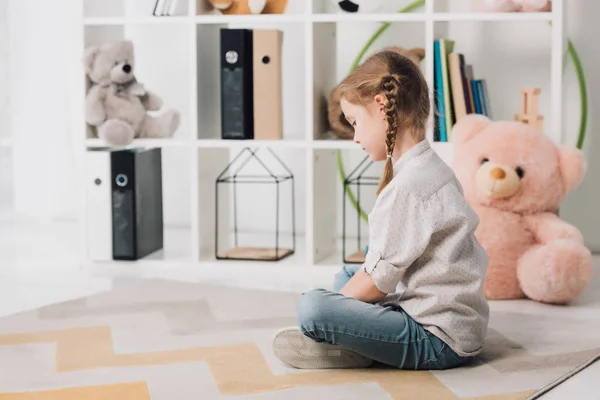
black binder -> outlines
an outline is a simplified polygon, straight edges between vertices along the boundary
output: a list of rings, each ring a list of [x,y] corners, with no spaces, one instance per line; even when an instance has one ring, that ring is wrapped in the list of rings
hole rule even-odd
[[[251,29],[232,29],[222,28],[220,32],[220,72],[221,94],[221,126],[223,139],[254,139],[253,81],[253,33]]]
[[[127,149],[111,152],[111,171],[113,250],[113,260],[137,260],[163,248],[163,220],[161,148],[153,149]]]

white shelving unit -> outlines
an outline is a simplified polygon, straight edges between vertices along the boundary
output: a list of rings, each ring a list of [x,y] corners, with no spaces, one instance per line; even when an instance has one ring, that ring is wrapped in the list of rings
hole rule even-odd
[[[167,152],[178,153],[172,157],[163,157],[163,164],[177,158],[185,158],[188,170],[181,169],[182,178],[189,187],[189,199],[181,203],[189,206],[189,226],[185,229],[174,228],[174,234],[166,234],[165,252],[136,263],[156,267],[173,268],[174,263],[201,270],[232,270],[253,273],[258,269],[268,271],[295,271],[310,275],[336,270],[343,264],[340,243],[342,196],[341,182],[336,164],[337,150],[343,151],[347,175],[354,167],[347,160],[359,161],[364,155],[352,141],[331,139],[326,132],[324,116],[324,97],[346,72],[365,40],[357,43],[355,37],[346,37],[355,31],[367,39],[382,22],[390,22],[393,28],[371,47],[371,52],[390,44],[406,47],[423,47],[427,51],[422,66],[431,90],[433,86],[433,39],[457,34],[455,51],[464,53],[468,63],[473,60],[475,75],[487,78],[496,119],[512,119],[520,106],[519,88],[523,86],[544,86],[541,108],[547,133],[557,141],[562,141],[562,82],[563,60],[566,49],[564,30],[564,0],[553,0],[553,11],[549,13],[475,13],[454,6],[465,1],[426,0],[425,6],[406,14],[346,14],[332,11],[330,0],[290,0],[290,13],[283,15],[253,15],[233,16],[206,14],[197,0],[188,0],[179,14],[171,17],[151,17],[152,6],[145,5],[145,11],[127,13],[133,0],[111,0],[115,4],[124,3],[115,15],[84,14],[82,18],[82,39],[78,50],[82,55],[84,45],[91,42],[126,37],[132,32],[138,32],[137,37],[159,37],[164,30],[179,35],[188,50],[187,65],[178,65],[178,70],[188,74],[179,93],[183,122],[173,139],[134,141],[133,146],[160,146]],[[296,205],[297,242],[295,255],[278,262],[218,261],[214,259],[214,209],[215,179],[233,156],[244,147],[269,147],[275,151],[285,153],[285,160],[295,160],[294,173],[304,176],[295,186],[297,198],[304,200]],[[274,27],[284,30],[284,69],[294,67],[294,76],[284,74],[284,139],[279,141],[229,141],[220,139],[220,117],[218,85],[218,34],[220,27]],[[487,46],[483,39],[496,43],[499,39],[481,37],[481,31],[494,24],[500,27],[530,28],[547,38],[547,47],[535,51],[546,51],[547,67],[541,74],[543,82],[530,79],[537,71],[524,74],[529,81],[508,77],[519,76],[517,59],[523,52],[497,54],[497,60],[476,57]],[[87,148],[104,146],[100,139],[87,137],[82,113],[85,90],[83,71],[74,90],[76,97],[73,119],[83,157]],[[169,73],[169,43],[157,43],[154,64]],[[86,204],[84,193],[81,197],[82,249],[86,261]],[[434,148],[448,163],[452,155],[451,143],[435,143]],[[150,88],[165,86],[161,80],[150,81],[140,72],[140,80]],[[489,71],[504,62],[511,73],[490,75]],[[512,92],[511,99],[495,97],[495,91],[505,87]],[[147,73],[150,54],[143,55]],[[431,123],[427,137],[433,142]],[[399,8],[409,2],[398,0]],[[163,196],[179,197],[174,192]],[[139,60],[135,70],[143,68]],[[82,0],[99,3],[105,0]],[[471,28],[472,34],[463,33]]]

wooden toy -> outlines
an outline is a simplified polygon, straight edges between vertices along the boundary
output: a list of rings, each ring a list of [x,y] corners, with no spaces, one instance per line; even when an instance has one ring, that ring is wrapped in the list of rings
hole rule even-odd
[[[539,95],[542,89],[536,88],[526,87],[521,89],[522,99],[522,108],[521,113],[515,114],[515,120],[534,127],[541,131],[543,128],[543,116],[539,114]]]

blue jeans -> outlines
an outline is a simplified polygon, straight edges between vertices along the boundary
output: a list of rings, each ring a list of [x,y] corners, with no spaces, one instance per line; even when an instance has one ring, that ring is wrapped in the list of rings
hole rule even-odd
[[[453,368],[462,364],[468,360],[457,355],[447,344],[425,329],[401,309],[365,303],[338,293],[360,267],[345,267],[335,275],[333,291],[317,289],[302,294],[297,305],[297,318],[300,329],[304,335],[318,342],[324,342],[344,347],[380,363],[402,369],[428,370]]]

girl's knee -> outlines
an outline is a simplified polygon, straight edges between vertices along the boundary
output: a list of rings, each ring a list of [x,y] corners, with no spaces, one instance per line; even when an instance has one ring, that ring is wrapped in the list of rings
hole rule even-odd
[[[323,318],[323,315],[327,310],[328,295],[332,293],[324,289],[315,289],[302,294],[296,305],[297,319],[300,326],[301,327],[311,326]]]

